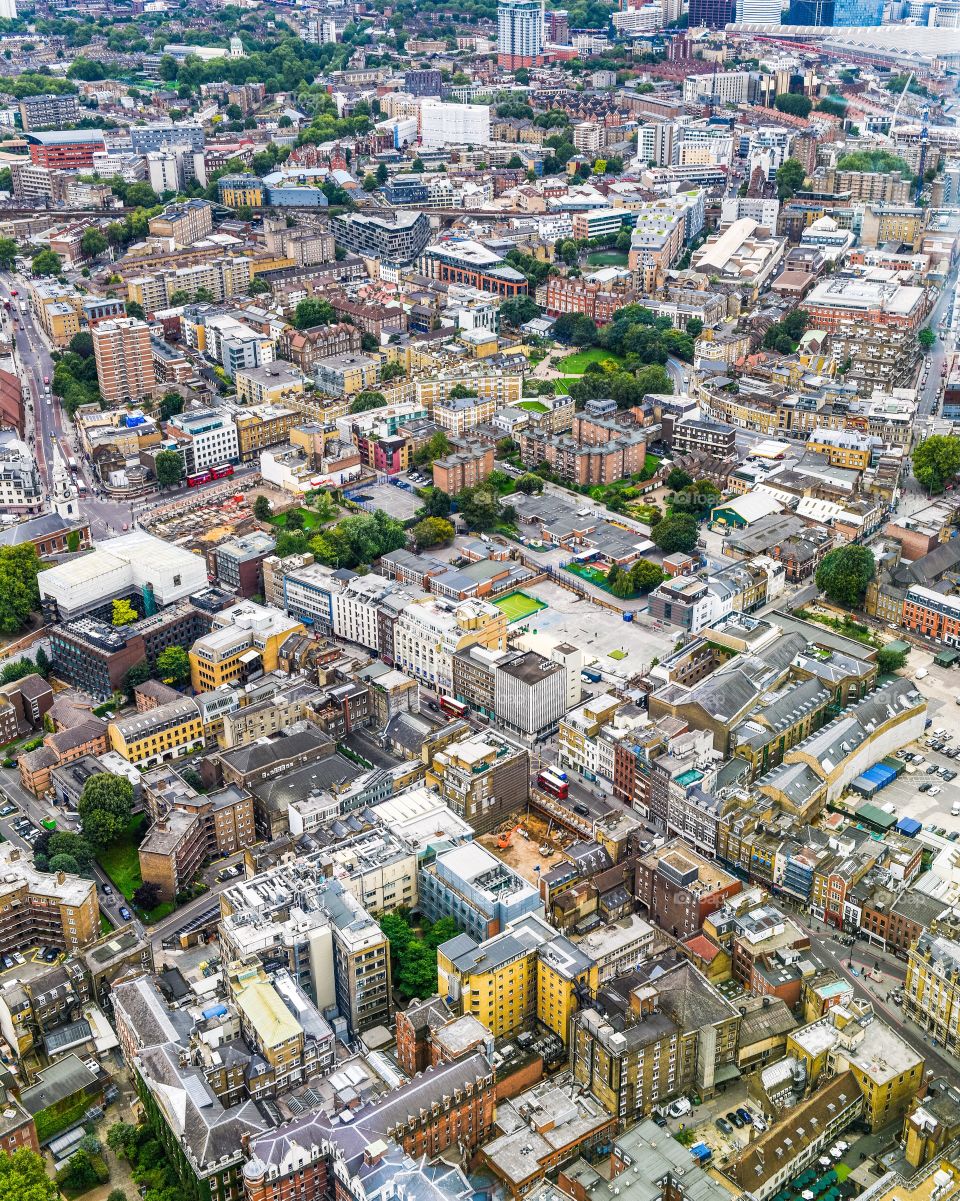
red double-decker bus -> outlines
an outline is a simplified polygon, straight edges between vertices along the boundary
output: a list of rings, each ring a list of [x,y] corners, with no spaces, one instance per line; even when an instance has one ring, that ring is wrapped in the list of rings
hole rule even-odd
[[[229,477],[234,474],[234,467],[230,464],[224,464],[210,468],[210,478],[217,479]]]
[[[468,711],[468,705],[449,697],[441,696],[439,699],[439,708],[449,716],[455,718],[463,718]]]
[[[569,791],[569,787],[566,773],[553,768],[545,768],[538,773],[537,784],[542,790],[558,799],[567,799]]]
[[[207,470],[188,475],[186,481],[188,487],[195,487],[204,483],[208,482],[213,478],[211,470]]]

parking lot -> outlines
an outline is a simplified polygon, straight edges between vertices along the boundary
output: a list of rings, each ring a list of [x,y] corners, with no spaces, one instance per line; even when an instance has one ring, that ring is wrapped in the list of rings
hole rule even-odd
[[[693,1133],[693,1142],[702,1142],[712,1149],[715,1161],[721,1161],[740,1152],[766,1125],[759,1108],[755,1102],[747,1100],[746,1085],[738,1081],[727,1086],[724,1091],[696,1106],[687,1114],[675,1118],[667,1114],[667,1127],[673,1135],[685,1131]],[[746,1110],[752,1120],[752,1124],[739,1119],[739,1128],[732,1117],[739,1110]],[[717,1124],[719,1118],[726,1128],[722,1130]]]
[[[681,632],[675,626],[656,630],[649,618],[639,614],[632,623],[624,622],[621,614],[595,605],[551,580],[546,580],[535,585],[523,587],[526,593],[546,602],[549,607],[528,618],[530,629],[553,634],[582,649],[585,665],[593,665],[613,681],[627,679],[648,668],[653,658],[663,658],[671,653]],[[617,652],[618,657],[610,658],[610,652]]]
[[[406,521],[414,517],[423,505],[423,501],[415,492],[396,485],[376,483],[370,485],[350,494],[351,498],[371,511],[380,510],[397,519]]]

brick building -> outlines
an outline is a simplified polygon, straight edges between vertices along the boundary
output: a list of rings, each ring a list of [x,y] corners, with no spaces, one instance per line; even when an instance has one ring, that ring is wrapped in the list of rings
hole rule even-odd
[[[699,931],[705,919],[731,897],[742,891],[742,882],[695,852],[680,839],[675,839],[638,860],[636,882],[637,898],[657,925],[677,937],[686,937]]]
[[[495,447],[491,444],[473,442],[468,439],[451,439],[451,453],[433,462],[433,485],[451,496],[455,496],[465,488],[470,487],[486,479],[494,471],[495,457]]]

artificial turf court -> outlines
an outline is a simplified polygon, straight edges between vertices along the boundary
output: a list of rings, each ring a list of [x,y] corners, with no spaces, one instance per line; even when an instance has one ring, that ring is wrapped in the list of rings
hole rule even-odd
[[[548,607],[546,603],[530,596],[522,591],[516,591],[491,602],[505,614],[509,624],[518,621]]]

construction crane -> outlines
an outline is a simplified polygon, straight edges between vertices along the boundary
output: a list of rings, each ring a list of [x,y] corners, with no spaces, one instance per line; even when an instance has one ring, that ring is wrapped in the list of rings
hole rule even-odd
[[[919,204],[923,189],[929,140],[929,106],[925,105],[922,110],[920,137],[919,142],[920,148],[915,197],[915,204]]]
[[[910,71],[903,89],[898,99],[890,121],[889,129],[887,135],[888,141],[892,142],[897,118],[901,106],[914,77],[914,72]]]

